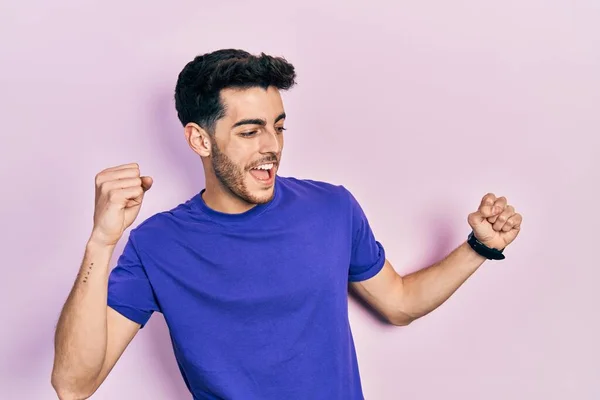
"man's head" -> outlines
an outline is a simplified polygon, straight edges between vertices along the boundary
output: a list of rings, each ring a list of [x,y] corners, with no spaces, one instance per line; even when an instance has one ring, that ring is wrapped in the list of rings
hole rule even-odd
[[[226,49],[198,56],[186,65],[179,75],[175,92],[176,107],[179,119],[185,128],[186,137],[191,148],[203,158],[207,182],[214,179],[229,193],[249,204],[258,204],[267,202],[272,198],[275,175],[281,159],[285,115],[280,90],[286,90],[295,85],[295,68],[283,58],[273,57],[263,54],[256,56],[242,50]]]

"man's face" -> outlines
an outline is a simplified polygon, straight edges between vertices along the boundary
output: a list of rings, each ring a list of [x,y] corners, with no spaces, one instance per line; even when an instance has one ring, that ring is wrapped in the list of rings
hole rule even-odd
[[[221,92],[221,100],[225,107],[225,116],[217,121],[211,151],[211,163],[216,176],[223,186],[235,195],[250,204],[262,204],[271,200],[274,193],[275,177],[281,158],[285,117],[282,99],[277,88],[270,87],[266,90],[259,88],[245,89],[226,89]]]

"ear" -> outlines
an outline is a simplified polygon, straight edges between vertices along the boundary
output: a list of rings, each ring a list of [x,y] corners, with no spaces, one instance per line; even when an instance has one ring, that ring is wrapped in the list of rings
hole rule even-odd
[[[211,141],[212,139],[208,133],[196,123],[188,123],[184,128],[184,133],[189,146],[196,153],[202,157],[207,157],[211,155]]]

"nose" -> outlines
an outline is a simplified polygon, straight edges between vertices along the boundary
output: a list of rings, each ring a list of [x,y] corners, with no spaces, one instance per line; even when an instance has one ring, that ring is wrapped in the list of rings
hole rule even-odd
[[[260,148],[260,153],[272,153],[277,154],[281,151],[282,143],[282,139],[281,135],[278,135],[276,131],[271,129],[265,129],[261,135]]]

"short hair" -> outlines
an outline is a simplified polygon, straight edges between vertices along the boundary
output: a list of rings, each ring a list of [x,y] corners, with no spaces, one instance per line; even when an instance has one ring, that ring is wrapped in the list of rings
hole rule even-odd
[[[216,122],[225,115],[225,110],[220,97],[221,90],[228,88],[237,88],[242,89],[254,87],[260,87],[264,89],[273,86],[280,90],[288,90],[296,84],[296,75],[294,66],[282,57],[275,57],[262,53],[257,56],[243,50],[233,49],[222,49],[197,56],[183,68],[178,77],[175,90],[175,102],[178,118],[184,126],[192,121],[213,135]]]

